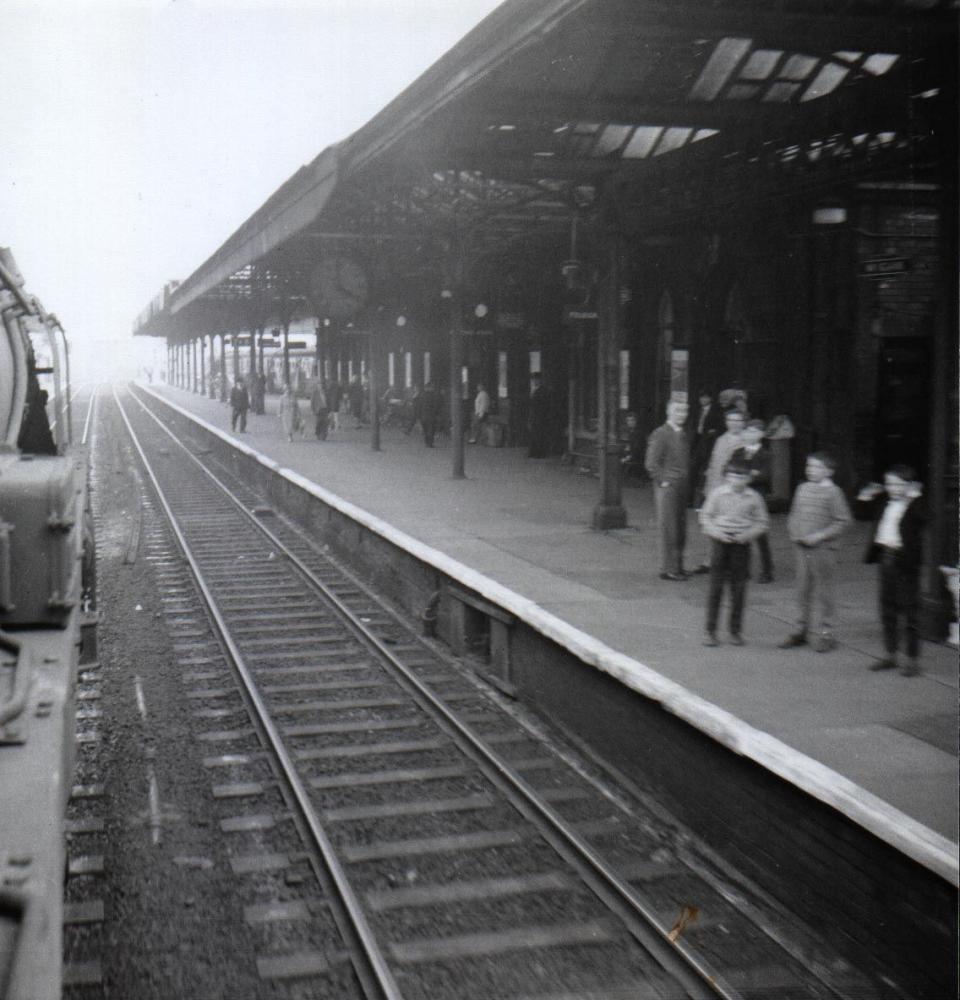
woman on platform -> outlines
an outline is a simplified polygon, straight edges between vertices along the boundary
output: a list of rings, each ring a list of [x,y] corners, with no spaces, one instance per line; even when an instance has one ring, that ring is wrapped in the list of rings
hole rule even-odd
[[[289,384],[284,383],[279,405],[279,416],[284,433],[288,441],[292,442],[294,433],[300,433],[302,425],[298,399],[294,394]]]

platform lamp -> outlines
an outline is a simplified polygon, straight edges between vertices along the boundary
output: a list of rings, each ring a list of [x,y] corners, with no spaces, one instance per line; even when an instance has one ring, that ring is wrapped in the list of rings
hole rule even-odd
[[[811,222],[817,226],[836,226],[845,224],[848,219],[848,212],[845,203],[837,198],[825,198],[816,204],[811,213]]]

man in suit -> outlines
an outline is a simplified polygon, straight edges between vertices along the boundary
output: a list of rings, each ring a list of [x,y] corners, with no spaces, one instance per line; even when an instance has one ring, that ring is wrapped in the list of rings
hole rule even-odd
[[[660,579],[679,581],[688,578],[683,569],[683,554],[686,538],[686,512],[689,484],[690,446],[684,427],[690,409],[685,401],[671,400],[666,407],[666,422],[651,433],[648,442],[644,464],[653,484],[660,541],[661,565]]]
[[[886,657],[871,666],[872,671],[898,668],[899,620],[903,616],[907,659],[900,669],[902,676],[917,676],[920,672],[918,661],[919,649],[918,615],[920,570],[922,562],[922,535],[926,519],[922,504],[920,484],[914,481],[915,471],[907,465],[896,464],[885,473],[883,485],[872,483],[862,489],[857,497],[859,513],[866,513],[875,519],[870,541],[864,561],[879,564],[880,607]]]
[[[692,429],[690,492],[690,503],[694,506],[701,506],[703,498],[703,477],[717,437],[725,431],[725,422],[722,410],[709,391],[701,390],[698,399],[698,409]]]

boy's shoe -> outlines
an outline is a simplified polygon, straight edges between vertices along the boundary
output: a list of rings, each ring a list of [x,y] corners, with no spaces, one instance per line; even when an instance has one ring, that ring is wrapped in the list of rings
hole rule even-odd
[[[869,668],[870,671],[877,672],[890,669],[895,669],[899,666],[896,658],[891,656],[875,662]]]
[[[709,573],[710,569],[709,565],[705,564],[700,564],[690,571],[690,575],[701,575]]]
[[[745,645],[745,641],[742,636],[738,633],[731,633],[729,639],[730,643],[735,646],[741,646]]]
[[[799,647],[807,645],[807,638],[805,633],[798,632],[790,635],[785,640],[778,644],[778,648],[787,649]]]
[[[919,676],[921,672],[917,658],[909,658],[902,666],[900,670],[901,676],[908,677],[912,677]]]
[[[814,650],[819,653],[824,653],[829,652],[837,648],[837,640],[831,635],[824,634],[817,638],[813,645]]]
[[[715,632],[706,632],[704,638],[703,645],[709,647],[716,647],[720,644]]]

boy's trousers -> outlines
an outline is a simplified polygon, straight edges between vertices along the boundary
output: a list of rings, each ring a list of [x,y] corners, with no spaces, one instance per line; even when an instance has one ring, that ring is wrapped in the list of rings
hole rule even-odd
[[[884,549],[879,565],[880,579],[880,611],[886,652],[892,655],[898,651],[898,617],[902,615],[905,622],[906,654],[914,660],[919,651],[918,614],[919,590],[919,567],[901,568],[898,564],[898,556],[895,551]]]
[[[826,635],[832,634],[835,617],[835,584],[837,555],[836,551],[822,546],[809,547],[796,544],[795,548],[796,554],[798,619],[798,631],[805,633],[813,623],[812,613],[814,600],[818,603],[820,612],[819,631]]]
[[[708,599],[706,631],[711,634],[716,632],[724,583],[729,583],[731,605],[730,609],[729,630],[732,635],[739,635],[741,631],[747,581],[749,576],[750,554],[750,544],[726,543],[711,539],[710,583]]]

